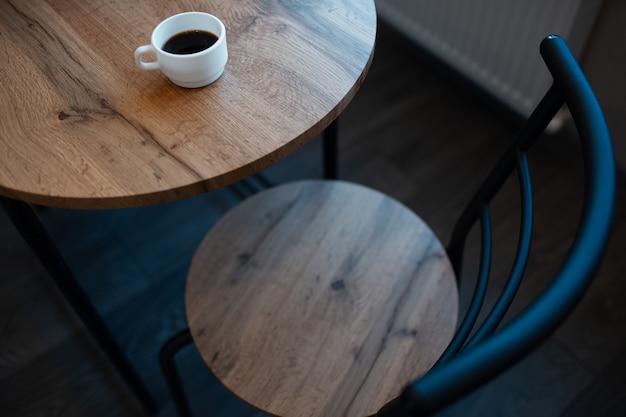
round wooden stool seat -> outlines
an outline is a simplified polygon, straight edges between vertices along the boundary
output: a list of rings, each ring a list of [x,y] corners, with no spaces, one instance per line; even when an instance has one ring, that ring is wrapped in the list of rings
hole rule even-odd
[[[186,292],[187,319],[194,342],[203,359],[218,379],[239,398],[266,413],[277,416],[362,417],[374,414],[388,401],[398,396],[406,384],[429,370],[451,339],[455,328],[458,309],[458,295],[453,271],[441,243],[423,221],[407,208],[384,194],[359,185],[333,181],[303,181],[276,187],[255,195],[232,209],[212,228],[197,251],[190,270]]]

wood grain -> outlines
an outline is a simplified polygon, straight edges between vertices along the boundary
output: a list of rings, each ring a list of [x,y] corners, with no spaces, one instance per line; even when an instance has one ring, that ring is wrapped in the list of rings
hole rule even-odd
[[[456,200],[480,181],[485,149],[503,147],[516,130],[500,114],[482,106],[475,97],[455,88],[440,72],[431,70],[383,25],[379,26],[375,59],[360,91],[341,117],[341,177],[385,191],[416,211],[443,240],[447,239],[462,202]],[[126,210],[86,211],[48,209],[39,213],[88,293],[104,305],[116,306],[105,319],[160,405],[159,417],[177,417],[158,364],[158,351],[166,339],[186,325],[183,303],[184,285],[188,267],[181,264],[193,255],[178,252],[189,249],[198,229],[205,231],[235,199],[228,188],[167,204]],[[0,415],[15,417],[50,416],[89,416],[136,417],[142,411],[90,338],[70,316],[71,312],[4,214],[0,212]],[[552,339],[538,348],[531,356],[440,416],[525,417],[617,416],[626,391],[624,384],[599,392],[607,385],[621,382],[611,378],[626,370],[619,355],[626,349],[625,331],[626,303],[620,301],[624,289],[626,233],[625,182],[619,188],[622,204],[616,212],[616,230],[604,263],[585,300]],[[557,268],[554,246],[573,225],[570,220],[576,215],[580,184],[576,170],[563,156],[572,143],[552,137],[535,148],[531,160],[536,196],[539,231],[535,271]],[[262,417],[261,413],[246,412],[242,404],[214,381],[193,346],[176,355],[183,383],[195,416],[230,417]],[[315,139],[263,173],[275,183],[320,176],[320,143]],[[509,236],[494,250],[517,243],[509,220],[517,217],[515,199],[503,198],[500,215],[494,212],[494,238]],[[118,268],[116,277],[88,265],[99,264],[101,257],[122,265],[141,263],[140,275],[132,268]],[[92,236],[124,239],[123,250],[108,245],[107,254]],[[511,264],[494,253],[494,278]],[[475,161],[476,172],[458,174],[459,161]],[[152,282],[151,287],[136,297],[137,282]],[[526,304],[534,293],[521,288],[521,304]],[[179,271],[172,273],[172,251],[178,256]],[[517,185],[510,182],[505,197],[517,194]],[[116,290],[98,293],[111,280]],[[468,249],[468,258],[478,243],[476,239]],[[498,219],[509,219],[503,231]],[[129,287],[116,286],[125,280]],[[66,387],[75,387],[69,395]]]
[[[158,1],[37,0],[28,2],[8,0],[0,3],[0,116],[0,194],[44,205],[77,208],[108,208],[137,206],[175,200],[232,183],[277,162],[322,131],[348,104],[360,86],[371,62],[376,29],[376,15],[373,0],[319,1],[206,0]],[[165,17],[191,9],[217,15],[225,22],[230,57],[224,74],[216,83],[201,89],[187,90],[171,84],[159,71],[147,72],[134,67],[133,51],[138,46],[149,43],[151,31]]]
[[[194,257],[186,289],[186,311],[195,344],[204,360],[224,385],[243,400],[269,414],[281,416],[364,416],[373,414],[386,402],[398,395],[408,382],[426,372],[440,355],[452,336],[457,318],[458,301],[454,276],[443,248],[430,229],[409,209],[379,192],[353,184],[338,182],[304,181],[278,187],[252,197],[229,212],[212,228]]]

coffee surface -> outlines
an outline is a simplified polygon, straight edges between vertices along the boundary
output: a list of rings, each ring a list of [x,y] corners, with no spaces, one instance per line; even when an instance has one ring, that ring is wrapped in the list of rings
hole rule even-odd
[[[171,37],[164,45],[162,49],[166,52],[174,54],[191,54],[203,51],[203,50],[207,49],[217,42],[218,36],[208,31],[196,30],[192,30],[179,33]]]

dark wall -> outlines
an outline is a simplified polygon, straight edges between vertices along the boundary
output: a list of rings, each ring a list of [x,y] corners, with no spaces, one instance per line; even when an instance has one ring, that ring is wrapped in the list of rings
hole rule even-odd
[[[618,166],[622,174],[626,174],[626,0],[605,0],[590,38],[582,60],[584,70],[603,108],[613,139]]]

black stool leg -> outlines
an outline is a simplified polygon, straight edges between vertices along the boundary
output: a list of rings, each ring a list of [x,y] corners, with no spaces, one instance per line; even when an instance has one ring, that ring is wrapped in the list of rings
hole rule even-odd
[[[2,197],[0,197],[0,202],[16,228],[47,271],[57,286],[96,340],[145,409],[151,414],[156,414],[157,410],[156,403],[120,348],[100,316],[79,284],[75,277],[32,209],[27,203]]]
[[[323,133],[323,148],[324,170],[324,179],[338,179],[339,162],[338,161],[338,122],[336,118],[326,129]]]
[[[369,417],[411,417],[405,407],[406,405],[404,400],[400,397],[390,401],[378,411],[376,415]]]
[[[189,328],[181,331],[167,341],[162,348],[159,355],[160,364],[175,405],[180,417],[191,417],[191,411],[182,385],[182,381],[175,362],[175,356],[180,350],[193,342]]]

